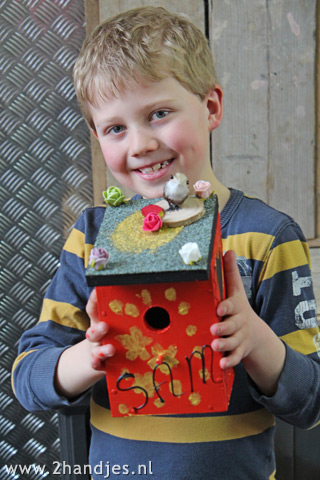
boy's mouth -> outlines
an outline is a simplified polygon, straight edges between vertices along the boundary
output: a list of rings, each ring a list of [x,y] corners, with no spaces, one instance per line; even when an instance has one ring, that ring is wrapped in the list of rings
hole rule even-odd
[[[171,162],[172,164],[173,159],[171,159],[160,163],[158,163],[152,166],[143,168],[141,169],[137,169],[139,172],[145,175],[151,174],[160,170],[163,168],[167,167]]]

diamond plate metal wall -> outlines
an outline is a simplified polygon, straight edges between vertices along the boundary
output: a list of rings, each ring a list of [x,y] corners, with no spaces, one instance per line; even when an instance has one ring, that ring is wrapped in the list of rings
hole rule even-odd
[[[1,264],[0,295],[0,479],[32,479],[51,478],[53,462],[59,460],[58,418],[54,412],[35,414],[26,412],[15,399],[11,391],[10,378],[11,367],[16,355],[18,341],[23,331],[36,323],[44,293],[58,265],[59,257],[66,233],[83,208],[92,203],[92,187],[89,134],[77,106],[72,83],[72,68],[85,35],[83,0],[1,0],[0,5],[1,66],[0,157],[0,225],[1,233],[0,260]],[[33,470],[23,474],[17,469],[16,473],[9,474],[4,465],[32,465],[47,465],[47,473],[37,473]]]

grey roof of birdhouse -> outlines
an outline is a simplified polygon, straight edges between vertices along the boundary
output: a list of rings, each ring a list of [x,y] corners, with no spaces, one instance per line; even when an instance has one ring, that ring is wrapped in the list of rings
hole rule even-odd
[[[155,203],[161,199],[139,199],[130,201],[117,207],[107,207],[94,247],[104,247],[110,255],[109,261],[104,269],[96,270],[89,266],[86,271],[87,282],[89,286],[138,284],[166,282],[178,282],[200,280],[207,280],[209,276],[212,249],[215,235],[215,228],[217,219],[218,205],[217,196],[213,195],[204,202],[205,212],[201,218],[192,224],[183,226],[179,232],[171,241],[154,249],[146,248],[138,252],[120,250],[113,240],[114,233],[119,224],[147,205]],[[179,249],[188,242],[197,242],[201,255],[201,260],[192,265],[185,265],[179,253]],[[158,232],[148,232],[144,235],[157,235]],[[131,236],[135,232],[128,232]],[[123,238],[122,243],[127,240]],[[138,233],[141,239],[141,232]]]

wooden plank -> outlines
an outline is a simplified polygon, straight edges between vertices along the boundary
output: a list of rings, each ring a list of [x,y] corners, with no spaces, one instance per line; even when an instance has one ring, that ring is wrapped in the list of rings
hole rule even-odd
[[[216,64],[218,78],[224,90],[224,117],[220,126],[213,134],[213,168],[219,179],[226,185],[241,189],[249,194],[267,200],[266,179],[267,175],[268,155],[268,66],[265,50],[265,42],[268,26],[267,22],[265,0],[240,0],[236,2],[222,2],[218,0],[214,0],[209,11],[209,28],[210,42]]]
[[[85,0],[85,15],[86,29],[86,33],[87,35],[91,33],[97,25],[99,22],[99,0]]]
[[[269,63],[270,85],[269,122],[269,157],[268,180],[268,200],[271,205],[292,215],[299,222],[307,238],[313,238],[315,234],[314,225],[315,205],[314,186],[315,130],[315,52],[316,0],[310,0],[306,2],[287,0],[271,0],[267,2],[269,19]]]
[[[319,242],[320,247],[320,1],[317,0],[316,13],[316,148],[315,171],[316,193],[316,199],[315,203],[316,215],[315,219],[316,227],[316,236]]]
[[[182,13],[187,14],[198,27],[204,31],[205,25],[205,15],[204,2],[200,0],[194,1],[177,0],[173,2],[170,0],[118,0],[117,2],[110,0],[99,0],[100,16],[100,21],[117,14],[122,11],[142,6],[161,6],[173,12]]]
[[[85,465],[88,463],[88,456],[90,445],[90,434],[91,436],[89,421],[89,406],[83,406],[81,407],[67,407],[60,409],[58,413],[60,441],[60,459],[63,465],[79,465],[81,469],[77,473],[71,469],[66,468],[61,478],[64,480],[90,480],[91,476],[86,471]]]
[[[320,464],[320,447],[320,425],[310,430],[303,430],[289,425],[282,421],[277,419],[276,423],[277,425],[275,437],[275,448],[277,469],[276,476],[277,480],[298,480],[302,479],[313,480],[319,480]]]
[[[210,40],[216,60],[218,74],[224,90],[224,120],[213,136],[214,154],[214,168],[223,183],[244,190],[251,195],[260,197],[273,206],[290,214],[298,221],[308,238],[314,237],[314,161],[315,129],[314,71],[315,45],[314,37],[316,0],[306,2],[287,0],[254,1],[240,0],[236,2],[214,0],[210,2],[209,21]]]
[[[93,190],[93,197],[94,205],[101,205],[103,202],[102,192],[106,189],[107,170],[104,158],[98,141],[95,136],[91,133],[91,152],[92,168]],[[113,183],[109,183],[110,186]]]
[[[278,419],[276,419],[275,445],[276,467],[276,476],[277,480],[294,480],[294,427]]]
[[[311,248],[310,250],[311,262],[311,267],[313,282],[314,291],[317,303],[317,312],[319,320],[320,318],[320,248]]]
[[[319,480],[320,476],[320,425],[310,430],[304,430],[297,428],[294,429],[295,436],[294,443],[295,479]]]
[[[316,248],[320,247],[320,238],[318,237],[315,238],[310,240],[308,240],[308,244],[310,248]]]
[[[106,189],[106,167],[99,143],[95,137],[91,133],[91,156],[92,168],[93,190],[93,204],[96,205],[102,204],[102,196],[101,192]],[[86,30],[87,35],[89,35],[99,23],[99,0],[85,0],[85,8]]]

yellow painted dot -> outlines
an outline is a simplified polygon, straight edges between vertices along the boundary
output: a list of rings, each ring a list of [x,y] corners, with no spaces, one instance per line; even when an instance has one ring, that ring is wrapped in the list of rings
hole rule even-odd
[[[187,335],[191,337],[192,336],[196,334],[197,328],[197,327],[193,325],[189,325],[186,329],[186,331]]]
[[[128,409],[127,405],[123,404],[119,404],[118,409],[121,414],[127,414],[129,411],[129,407]]]
[[[136,305],[128,303],[126,303],[125,307],[125,311],[126,315],[130,316],[135,318],[139,316],[139,311]]]
[[[142,300],[145,305],[150,305],[152,304],[152,300],[150,292],[147,289],[143,289],[141,292],[141,294]]]
[[[201,395],[199,393],[195,392],[194,392],[190,394],[188,398],[190,402],[193,406],[196,406],[200,404],[201,402]]]
[[[155,391],[154,389],[152,372],[146,372],[145,374],[135,373],[134,384],[132,385],[137,386],[144,388],[147,392],[149,398],[153,397]],[[134,389],[135,394],[142,394],[143,392],[142,390],[138,389]]]
[[[202,351],[202,347],[200,346],[196,346],[194,347],[192,352],[197,352],[201,353]]]
[[[122,315],[123,313],[123,302],[115,299],[115,300],[110,301],[109,304],[110,309],[116,314],[118,315]]]
[[[158,398],[154,401],[154,405],[158,408],[162,408],[165,404],[165,402],[160,402],[162,401]]]
[[[180,315],[187,315],[190,309],[190,304],[186,302],[182,302],[179,304],[178,311]]]
[[[124,375],[126,373],[130,373],[128,369],[127,368],[123,368],[121,371],[121,375]],[[124,379],[126,381],[133,380],[129,377],[128,377]]]
[[[206,368],[204,372],[204,377],[206,381],[208,381],[210,377],[210,374],[208,370]],[[201,379],[203,379],[203,372],[201,368],[198,372]]]
[[[170,301],[175,301],[176,299],[176,290],[174,288],[170,288],[165,290],[165,298]]]
[[[165,225],[159,230],[156,232],[146,232],[142,229],[144,218],[141,212],[137,211],[118,224],[118,225],[112,235],[112,240],[117,249],[122,251],[140,253],[148,249],[154,250],[168,243],[174,239],[182,229],[184,227],[176,227],[172,228]]]
[[[177,395],[181,395],[182,393],[182,385],[180,381],[178,380],[173,380],[173,385],[174,393]],[[169,385],[169,389],[171,393],[173,393],[172,389],[172,385],[170,381]]]

